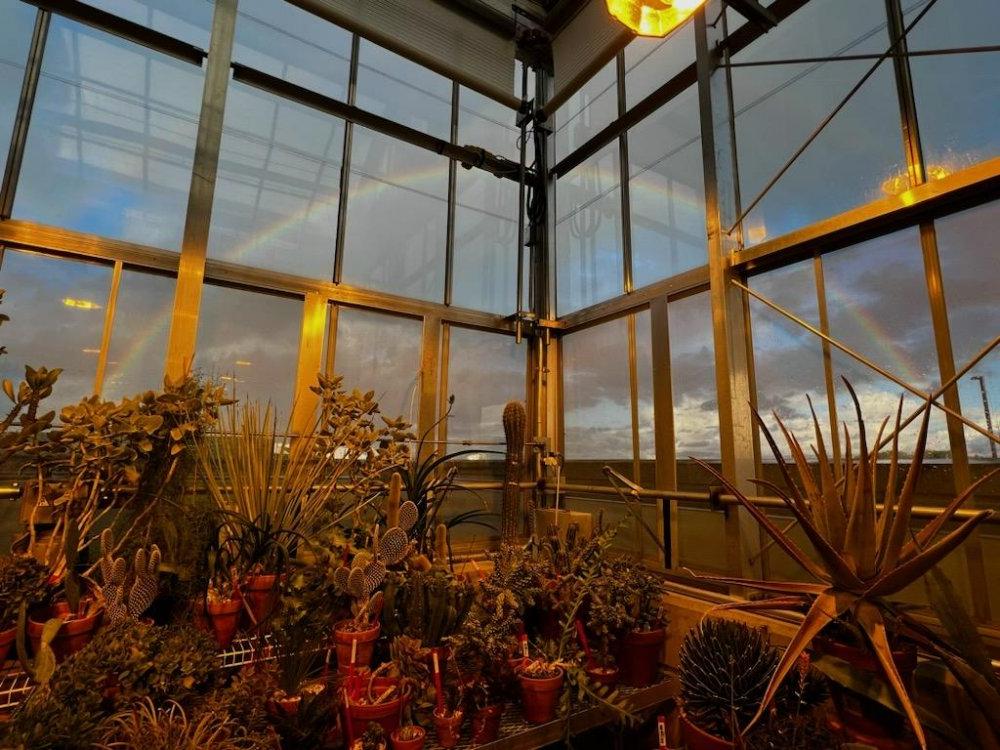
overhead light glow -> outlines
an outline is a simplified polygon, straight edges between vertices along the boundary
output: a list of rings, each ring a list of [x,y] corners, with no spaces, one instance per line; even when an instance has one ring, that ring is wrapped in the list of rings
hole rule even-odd
[[[909,170],[905,170],[887,178],[881,185],[881,190],[884,195],[891,197],[899,196],[911,189],[911,180]],[[940,164],[930,164],[925,167],[926,182],[930,182],[942,179],[951,174],[951,170],[947,166]]]
[[[237,366],[243,366],[247,367],[252,366],[252,362],[251,361],[243,360],[236,360],[234,364]]]
[[[96,348],[84,348],[81,350],[83,353],[90,354],[98,354],[100,353],[100,349]]]
[[[100,305],[90,300],[67,297],[62,299],[63,306],[86,310],[97,310],[101,308]]]
[[[639,36],[665,37],[690,18],[697,9],[704,4],[707,0],[605,0],[609,14]]]

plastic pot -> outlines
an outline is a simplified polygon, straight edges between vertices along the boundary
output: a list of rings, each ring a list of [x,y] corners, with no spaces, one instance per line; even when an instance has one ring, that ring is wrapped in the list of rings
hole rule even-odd
[[[344,704],[345,723],[348,735],[348,745],[363,734],[371,721],[380,724],[388,736],[401,725],[401,716],[404,703],[404,696],[400,695],[398,691],[392,699],[376,704],[361,703],[349,698]],[[398,687],[398,680],[391,678],[375,678],[373,683],[373,694],[378,695],[392,687]],[[366,692],[368,685],[367,680],[364,686]]]
[[[505,708],[504,704],[491,704],[477,709],[472,718],[471,725],[472,738],[471,739],[473,746],[489,743],[497,739],[499,733],[502,716]]]
[[[912,741],[907,738],[909,730],[905,718],[878,703],[845,688],[833,680],[828,680],[834,711],[828,715],[828,722],[835,731],[844,733],[849,741],[872,746],[881,750],[901,750],[912,747]],[[863,648],[821,637],[813,639],[813,648],[817,653],[829,655],[847,662],[852,669],[870,681],[883,680],[881,667],[874,654]],[[893,649],[892,654],[895,665],[905,686],[912,687],[912,680],[917,661],[917,650],[911,643]]]
[[[439,709],[435,709],[433,713],[437,743],[441,748],[453,748],[457,746],[460,740],[461,732],[461,727],[464,717],[464,712],[460,710],[449,713],[443,713]]]
[[[355,669],[370,667],[375,643],[379,636],[381,627],[380,623],[376,623],[369,629],[362,631],[349,630],[345,627],[350,621],[345,620],[335,625],[334,636],[337,657],[338,669],[341,673],[348,673],[350,666],[353,643],[356,639]]]
[[[586,674],[591,683],[597,686],[603,686],[610,690],[616,687],[620,678],[620,672],[619,667],[612,665],[606,666],[594,666],[586,668]]]
[[[688,718],[685,712],[681,709],[680,716],[681,731],[684,746],[689,750],[731,750],[735,747],[734,743],[709,733],[699,727]]]
[[[13,627],[8,630],[0,631],[0,666],[6,660],[16,639],[17,628]]]
[[[257,574],[248,576],[240,589],[253,620],[247,624],[253,627],[257,627],[264,623],[276,609],[280,599],[280,583],[283,577],[276,574]]]
[[[235,635],[239,621],[240,613],[243,605],[241,599],[236,596],[228,600],[218,601],[209,600],[206,604],[206,609],[211,622],[212,631],[219,647],[225,649],[230,645]]]
[[[27,632],[33,648],[33,652],[37,654],[40,647],[42,635],[46,621],[53,618],[63,619],[63,624],[50,645],[58,662],[80,650],[90,642],[100,625],[103,615],[103,607],[90,615],[73,614],[67,602],[61,601],[48,608],[40,610],[28,617]],[[81,601],[79,610],[87,611],[88,601]]]
[[[622,643],[618,660],[621,681],[626,685],[639,688],[648,687],[656,681],[666,634],[664,627],[652,630],[633,631],[626,635]]]
[[[399,737],[401,728],[391,733],[390,739],[393,750],[422,750],[426,741],[426,731],[421,727],[414,725],[408,727],[420,735],[409,739],[403,739]]]
[[[518,675],[522,696],[522,707],[525,720],[531,724],[541,724],[549,722],[555,718],[565,674],[561,667],[557,676],[542,678],[536,678],[527,676],[522,673]]]

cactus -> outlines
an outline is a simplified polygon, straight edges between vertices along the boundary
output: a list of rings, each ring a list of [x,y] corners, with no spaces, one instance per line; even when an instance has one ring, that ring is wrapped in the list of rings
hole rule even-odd
[[[442,523],[437,525],[435,532],[435,543],[433,565],[436,568],[445,568],[449,559],[448,530],[446,524]]]
[[[470,584],[456,579],[446,572],[438,570],[427,573],[417,572],[398,583],[394,582],[387,586],[384,602],[383,624],[389,633],[394,635],[405,635],[419,640],[423,647],[435,647],[440,645],[444,639],[458,631],[468,615],[474,599],[474,589]]]
[[[520,486],[524,457],[525,437],[527,426],[527,416],[524,404],[519,401],[511,401],[505,405],[502,417],[506,443],[504,486],[501,511],[501,544],[514,544],[519,531],[520,495]],[[530,531],[534,519],[529,515],[528,527]]]
[[[114,543],[111,528],[103,530],[100,536],[101,557],[99,563],[103,583],[101,591],[105,602],[105,608],[112,625],[118,624],[129,619],[138,620],[154,601],[158,592],[158,577],[161,554],[157,546],[153,544],[148,552],[141,547],[136,552],[132,567],[131,586],[128,586],[129,572],[126,561],[123,557],[113,558]]]

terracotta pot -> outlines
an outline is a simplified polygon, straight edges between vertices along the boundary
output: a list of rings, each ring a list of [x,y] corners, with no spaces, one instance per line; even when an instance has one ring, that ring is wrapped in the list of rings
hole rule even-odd
[[[834,711],[828,716],[828,722],[834,731],[843,732],[851,742],[869,745],[880,750],[902,750],[912,747],[912,742],[908,738],[908,725],[903,717],[879,704],[845,688],[835,681],[828,680]],[[813,640],[813,648],[816,652],[838,658],[848,663],[852,669],[872,680],[882,679],[882,669],[876,657],[866,649],[820,637]],[[893,650],[893,660],[905,686],[912,687],[912,680],[917,661],[917,650],[911,643]]]
[[[426,731],[421,727],[412,724],[412,730],[418,732],[419,736],[409,739],[403,739],[399,737],[401,729],[397,729],[390,735],[390,739],[393,750],[422,750],[426,741]]]
[[[228,648],[232,641],[236,632],[243,604],[239,596],[223,601],[208,601],[206,607],[211,623],[212,631],[220,648]]]
[[[280,599],[280,582],[285,577],[275,574],[248,575],[241,589],[241,592],[249,610],[252,620],[247,617],[249,627],[258,627],[267,620],[277,607]]]
[[[437,743],[441,748],[453,748],[457,746],[460,740],[461,732],[461,728],[464,718],[464,712],[460,710],[449,713],[442,713],[436,708],[433,713]]]
[[[559,667],[559,674],[555,676],[546,678],[535,678],[526,676],[522,673],[518,675],[522,694],[522,707],[525,720],[531,724],[541,724],[549,722],[555,718],[565,674],[563,670]]]
[[[348,621],[342,621],[335,626],[334,635],[337,656],[338,670],[342,673],[349,672],[352,650],[352,643],[357,640],[355,668],[370,668],[375,643],[379,636],[381,627],[379,623],[375,623],[369,630],[359,631],[343,629]]]
[[[16,639],[17,628],[13,627],[8,630],[0,631],[0,667],[7,658]]]
[[[212,621],[206,611],[205,601],[204,597],[197,597],[192,600],[192,624],[196,629],[209,634],[215,634],[212,625]]]
[[[652,630],[631,632],[625,636],[621,645],[618,661],[621,681],[626,685],[639,688],[648,687],[656,681],[666,634],[664,627]]]
[[[688,718],[685,712],[681,709],[680,716],[681,731],[684,746],[689,750],[732,750],[735,746],[733,742],[725,740],[709,733],[699,727]]]
[[[67,602],[61,601],[48,608],[40,610],[28,617],[27,629],[34,653],[38,652],[45,623],[49,619],[58,618],[63,620],[63,624],[50,644],[58,662],[80,650],[90,642],[100,625],[103,615],[103,608],[88,616],[73,615]],[[87,600],[80,602],[80,610],[86,611],[88,604]]]
[[[401,715],[406,698],[397,692],[395,697],[382,703],[372,705],[365,703],[358,703],[351,699],[346,700],[344,705],[345,723],[348,736],[348,745],[363,734],[370,722],[375,722],[381,725],[388,736],[401,725]],[[375,678],[373,685],[373,692],[377,695],[392,687],[398,687],[398,680],[391,678]],[[364,684],[364,689],[367,690],[368,680]]]
[[[473,746],[489,743],[497,739],[499,733],[502,716],[505,708],[504,704],[491,704],[478,709],[472,717],[471,728]]]
[[[620,675],[620,671],[617,666],[610,665],[608,666],[595,666],[586,668],[586,674],[588,678],[594,685],[606,687],[610,690],[615,688],[619,681]]]

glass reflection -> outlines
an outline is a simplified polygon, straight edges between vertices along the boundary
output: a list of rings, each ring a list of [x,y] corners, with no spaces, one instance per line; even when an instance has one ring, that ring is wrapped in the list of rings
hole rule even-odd
[[[618,116],[617,83],[616,61],[613,59],[571,96],[555,113],[555,129],[554,140],[555,156],[557,160],[564,158],[578,148]]]
[[[686,67],[694,62],[694,23],[689,23],[682,26],[665,38],[636,37],[624,49],[626,106],[630,108],[654,91]]]
[[[490,152],[519,163],[520,149],[519,145],[520,131],[516,124],[517,112],[475,91],[463,87],[460,89],[458,131],[457,143],[464,145],[470,145],[483,148]],[[529,142],[527,154],[527,161],[530,167],[533,149]],[[520,94],[520,79],[515,90]],[[529,75],[529,81],[534,80]]]
[[[37,9],[24,2],[5,3],[5,22],[0,25],[0,175],[4,171],[8,154],[8,145],[11,137],[23,80],[25,64],[30,45]]]
[[[203,50],[208,50],[213,8],[212,0],[84,0],[85,3],[167,35],[194,45]]]

